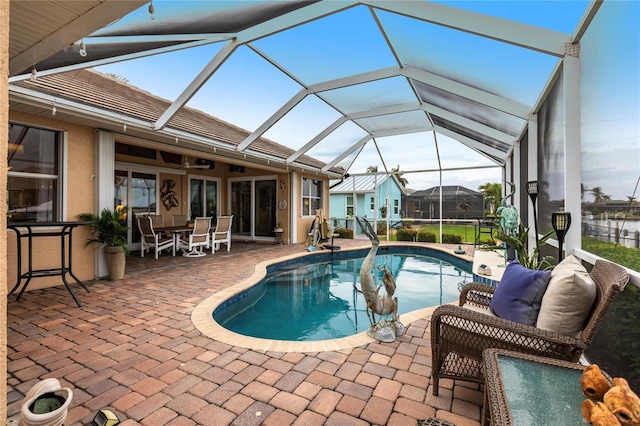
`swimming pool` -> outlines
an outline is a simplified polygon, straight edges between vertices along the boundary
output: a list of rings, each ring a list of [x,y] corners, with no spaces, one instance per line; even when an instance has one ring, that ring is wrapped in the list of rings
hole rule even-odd
[[[340,338],[367,330],[370,324],[365,311],[366,306],[363,296],[353,289],[353,284],[359,286],[359,270],[368,249],[342,252],[322,252],[315,255],[277,263],[267,267],[267,276],[254,285],[237,294],[220,304],[213,312],[213,319],[223,327],[238,334],[260,338],[293,341],[311,341]],[[437,250],[414,247],[383,246],[379,248],[375,264],[389,266],[396,280],[399,314],[415,311],[430,306],[435,306],[457,300],[459,293],[459,283],[471,279],[471,263]],[[381,271],[375,271],[377,284],[381,284]]]

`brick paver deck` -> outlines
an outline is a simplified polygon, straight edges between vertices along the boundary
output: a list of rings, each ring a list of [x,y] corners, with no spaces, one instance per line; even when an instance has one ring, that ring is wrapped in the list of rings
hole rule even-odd
[[[254,351],[219,342],[202,335],[192,324],[190,316],[195,306],[212,294],[250,276],[257,262],[304,251],[302,245],[270,245],[251,243],[234,243],[231,252],[219,251],[202,258],[186,258],[163,255],[157,261],[151,255],[142,259],[135,254],[128,258],[125,280],[114,282],[99,280],[88,283],[90,294],[79,288],[76,292],[83,305],[77,308],[64,286],[27,292],[19,302],[12,297],[8,304],[8,425],[17,424],[22,397],[33,385],[44,378],[55,377],[66,387],[72,388],[74,396],[65,425],[87,425],[99,408],[108,408],[118,416],[122,425],[365,425],[369,424],[414,425],[428,417],[437,417],[459,426],[478,425],[483,395],[476,384],[441,380],[440,396],[434,397],[430,390],[431,360],[428,318],[419,319],[408,326],[407,333],[391,344],[374,343],[334,352],[292,353]],[[336,240],[342,247],[367,246],[368,241]]]

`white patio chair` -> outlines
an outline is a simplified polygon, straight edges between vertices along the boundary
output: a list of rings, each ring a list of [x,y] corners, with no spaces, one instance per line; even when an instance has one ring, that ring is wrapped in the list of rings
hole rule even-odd
[[[153,227],[155,228],[164,226],[164,217],[161,215],[149,215],[150,219],[151,217]]]
[[[226,216],[218,216],[217,223],[215,228],[212,232],[212,239],[211,243],[212,253],[213,254],[217,248],[218,251],[221,247],[221,243],[225,243],[227,247],[227,251],[230,251],[231,245],[231,231],[233,215]]]
[[[178,248],[186,250],[183,256],[192,257],[198,257],[205,256],[204,247],[208,248],[210,243],[211,219],[210,217],[199,217],[195,219],[192,233],[188,234],[188,238],[185,240],[180,239],[178,243]]]
[[[147,216],[137,216],[138,225],[141,236],[141,257],[144,257],[144,253],[152,247],[155,249],[155,258],[158,259],[159,252],[165,249],[172,248],[172,255],[175,256],[175,245],[173,236],[169,236],[167,237],[155,232],[153,226],[151,217]]]
[[[173,215],[172,218],[172,226],[185,226],[187,223],[187,216],[185,215]]]

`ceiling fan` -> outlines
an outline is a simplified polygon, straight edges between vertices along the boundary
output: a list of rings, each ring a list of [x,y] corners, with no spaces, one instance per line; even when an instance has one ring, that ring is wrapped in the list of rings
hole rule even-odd
[[[195,159],[195,164],[190,164],[188,156],[185,155],[182,162],[181,169],[188,169],[192,168],[197,169],[206,169],[211,168],[212,164],[209,160]]]

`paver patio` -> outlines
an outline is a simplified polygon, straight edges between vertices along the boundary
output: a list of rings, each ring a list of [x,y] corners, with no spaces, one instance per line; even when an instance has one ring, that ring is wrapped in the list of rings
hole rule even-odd
[[[17,424],[22,397],[37,381],[53,376],[75,393],[65,425],[89,424],[98,409],[107,407],[118,416],[122,425],[362,425],[416,425],[422,418],[437,417],[460,426],[479,425],[483,394],[476,384],[441,380],[440,396],[434,397],[430,391],[431,361],[428,317],[408,325],[406,334],[391,344],[372,343],[355,348],[331,352],[301,353],[261,352],[217,342],[203,335],[193,326],[190,316],[195,306],[212,294],[250,276],[255,265],[261,261],[304,251],[303,245],[272,245],[234,242],[231,252],[222,250],[202,258],[162,255],[158,261],[151,256],[140,258],[136,252],[128,258],[127,273],[123,281],[113,282],[100,280],[89,282],[90,294],[74,285],[83,307],[77,307],[63,286],[29,292],[18,302],[13,296],[8,303],[8,425]],[[368,241],[335,240],[342,247],[368,247]]]

